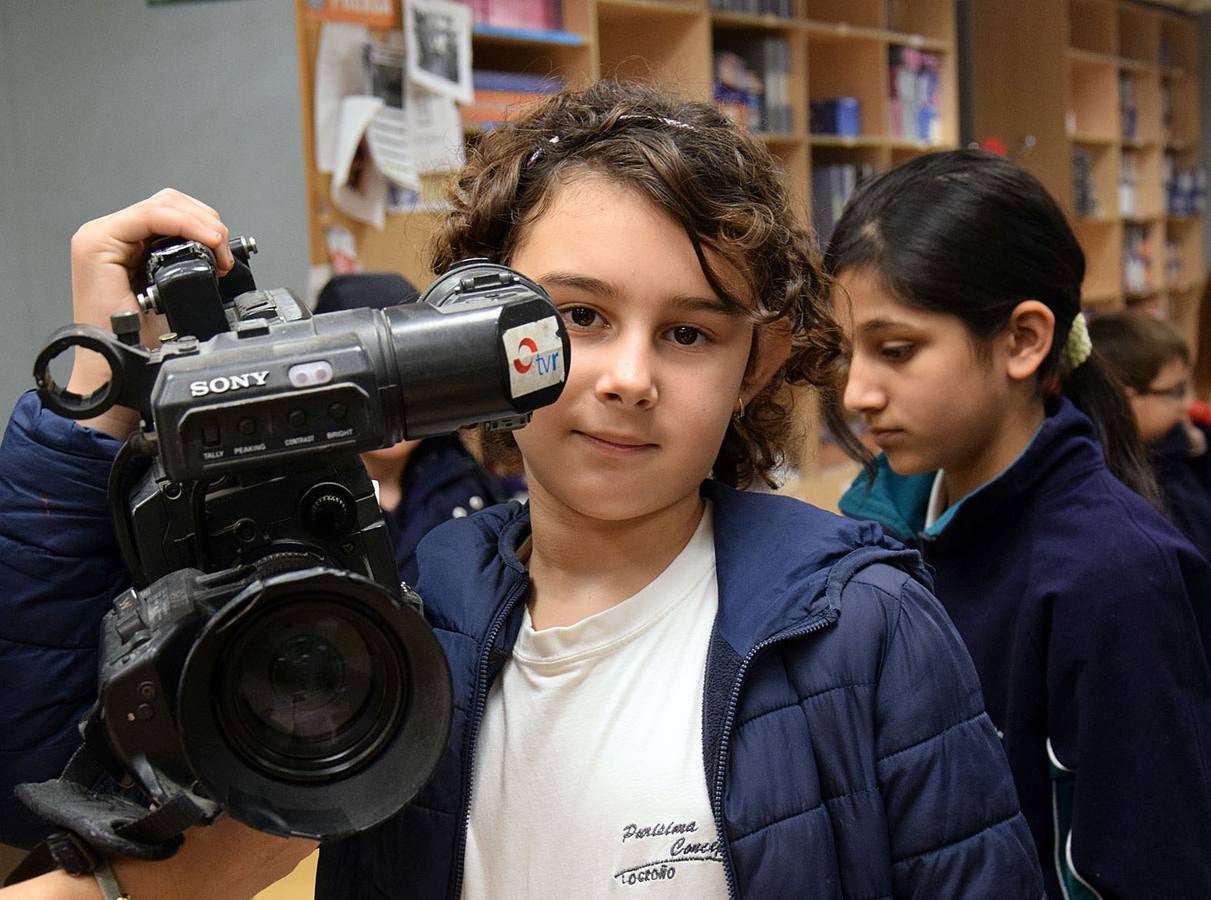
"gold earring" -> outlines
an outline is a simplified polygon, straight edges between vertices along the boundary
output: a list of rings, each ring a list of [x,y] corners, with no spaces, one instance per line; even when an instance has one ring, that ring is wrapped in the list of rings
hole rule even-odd
[[[743,396],[738,396],[735,411],[734,409],[733,417],[738,421],[744,418],[745,414],[745,404]]]

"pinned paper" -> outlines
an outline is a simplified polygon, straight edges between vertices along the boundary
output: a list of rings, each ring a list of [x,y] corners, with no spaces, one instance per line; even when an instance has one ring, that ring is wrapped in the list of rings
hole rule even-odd
[[[405,31],[407,38],[407,70],[409,79],[421,86],[462,103],[471,103],[473,98],[471,70],[471,13],[468,6],[446,0],[408,0],[405,11]]]

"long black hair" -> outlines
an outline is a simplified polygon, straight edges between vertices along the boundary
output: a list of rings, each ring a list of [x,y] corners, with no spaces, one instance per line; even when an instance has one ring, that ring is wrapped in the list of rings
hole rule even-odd
[[[1004,329],[1015,307],[1026,298],[1040,301],[1053,312],[1056,322],[1053,344],[1037,375],[1041,393],[1063,393],[1093,421],[1109,467],[1124,483],[1155,503],[1159,495],[1125,397],[1095,352],[1075,368],[1064,363],[1064,347],[1080,309],[1080,290],[1085,270],[1084,254],[1061,209],[1038,180],[1009,160],[978,150],[958,150],[924,155],[894,169],[860,188],[840,219],[825,254],[825,271],[833,277],[843,272],[864,272],[877,278],[891,293],[912,307],[957,316],[978,341],[988,341]],[[828,425],[844,448],[858,460],[869,464],[870,455],[850,431],[838,406],[825,408]]]

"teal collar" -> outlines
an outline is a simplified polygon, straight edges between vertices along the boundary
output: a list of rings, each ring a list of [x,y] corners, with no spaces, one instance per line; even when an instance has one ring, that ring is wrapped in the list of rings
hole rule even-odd
[[[1017,458],[997,476],[951,505],[929,528],[925,526],[931,493],[938,474],[936,471],[909,476],[898,475],[890,468],[886,455],[881,453],[875,460],[875,474],[872,481],[865,472],[860,473],[843,495],[839,504],[841,511],[851,518],[875,521],[904,542],[914,542],[921,538],[933,539],[939,536],[954,519],[960,509],[1002,479],[1015,468],[1037,439],[1043,426],[1039,427]]]

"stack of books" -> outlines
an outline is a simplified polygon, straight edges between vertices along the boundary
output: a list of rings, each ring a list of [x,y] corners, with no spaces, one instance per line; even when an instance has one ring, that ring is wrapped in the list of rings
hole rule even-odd
[[[746,37],[733,36],[731,40],[721,40],[714,56],[714,99],[717,106],[737,124],[754,132],[787,133],[793,130],[792,110],[789,98],[790,57],[788,41],[779,35]]]
[[[822,250],[826,247],[845,207],[857,186],[877,173],[871,164],[833,164],[812,166],[812,188],[811,193],[813,226]]]
[[[472,72],[474,99],[471,104],[458,107],[464,127],[471,126],[486,129],[496,126],[514,117],[520,109],[544,96],[558,92],[564,85],[563,79],[517,72],[507,72],[477,69]]]
[[[563,28],[562,0],[458,0],[471,8],[472,20],[475,25],[550,31],[557,31]]]
[[[894,45],[889,48],[889,99],[890,133],[896,137],[933,144],[941,142],[941,56],[936,53],[905,46]]]

